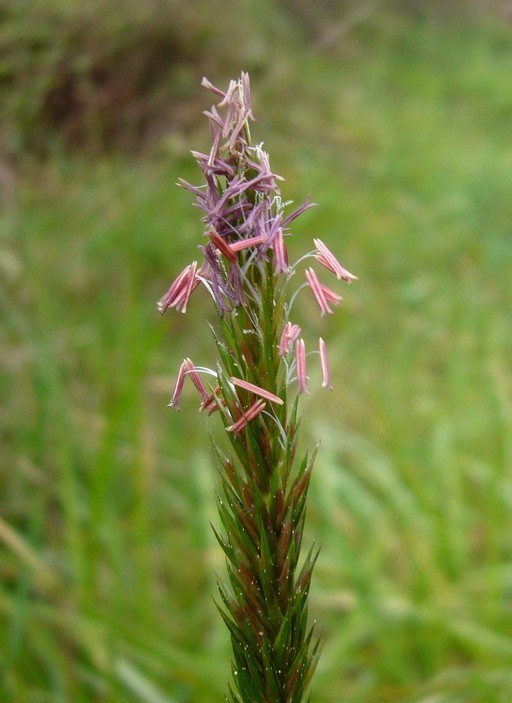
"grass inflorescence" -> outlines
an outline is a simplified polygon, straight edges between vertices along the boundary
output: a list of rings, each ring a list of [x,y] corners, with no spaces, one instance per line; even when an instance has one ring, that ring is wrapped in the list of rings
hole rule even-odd
[[[511,412],[510,362],[510,120],[512,55],[508,27],[442,25],[388,20],[374,23],[369,42],[358,44],[353,35],[328,59],[309,52],[283,61],[278,110],[261,75],[253,81],[259,108],[257,128],[273,155],[273,167],[286,175],[285,197],[313,193],[322,205],[295,222],[290,258],[301,256],[303,240],[321,235],[331,249],[343,252],[364,284],[344,291],[345,314],[330,316],[327,339],[334,393],[320,389],[320,364],[311,364],[310,394],[300,398],[308,419],[302,435],[307,445],[323,440],[309,489],[305,552],[314,538],[322,548],[315,567],[310,611],[325,644],[315,676],[315,702],[324,703],[382,701],[416,703],[508,703],[511,698],[510,517]],[[197,362],[211,357],[210,337],[201,300],[211,300],[200,288],[186,316],[174,315],[172,325],[164,325],[152,307],[170,271],[184,269],[197,240],[197,219],[187,193],[171,186],[177,172],[192,182],[197,176],[189,155],[145,161],[55,159],[16,183],[12,199],[4,188],[1,217],[1,344],[0,699],[24,702],[180,703],[222,700],[231,644],[211,599],[215,573],[224,574],[223,554],[208,526],[218,522],[212,497],[216,481],[202,438],[203,416],[194,414],[198,394],[190,382],[184,388],[181,413],[166,419],[161,410],[185,352]],[[311,335],[325,333],[314,299],[303,292],[299,301]],[[310,99],[296,100],[299,88]]]

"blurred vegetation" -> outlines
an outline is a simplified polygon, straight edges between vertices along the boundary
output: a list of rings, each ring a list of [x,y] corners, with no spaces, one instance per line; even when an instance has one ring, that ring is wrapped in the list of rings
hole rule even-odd
[[[307,4],[198,3],[188,9],[179,3],[123,3],[123,13],[104,0],[83,4],[34,1],[2,5],[2,88],[5,159],[0,166],[0,392],[0,700],[22,703],[202,703],[222,699],[229,663],[229,641],[211,600],[214,571],[225,568],[208,523],[216,520],[213,496],[216,480],[204,418],[197,415],[194,397],[184,398],[182,414],[165,414],[178,363],[186,355],[208,365],[214,356],[206,323],[210,301],[199,290],[187,316],[158,317],[154,303],[200,243],[201,228],[189,195],[173,186],[179,175],[194,181],[199,177],[187,150],[207,145],[206,123],[196,117],[210,102],[198,87],[202,72],[219,83],[248,66],[254,79],[255,137],[264,139],[276,172],[284,174],[283,195],[298,201],[308,193],[321,205],[297,222],[290,254],[300,256],[319,235],[361,279],[344,293],[344,306],[328,321],[321,321],[307,296],[298,298],[305,330],[328,338],[335,392],[315,392],[303,399],[305,443],[322,442],[311,491],[307,538],[323,545],[312,588],[313,610],[326,643],[313,688],[316,703],[508,703],[512,698],[512,485],[511,198],[512,43],[510,26],[483,15],[481,2],[459,21],[428,4],[401,11],[379,2],[365,15],[353,4],[322,3],[316,28],[304,20]],[[58,90],[64,74],[79,107],[62,92],[64,107],[49,111],[48,86]],[[144,158],[122,153],[150,143],[159,146]],[[143,39],[151,24],[163,41]],[[131,76],[126,95],[116,89]],[[91,66],[103,66],[96,84]],[[128,32],[130,13],[140,18]]]
[[[0,95],[3,105],[2,128],[8,149],[46,151],[50,141],[57,139],[62,145],[99,150],[112,147],[132,149],[191,119],[187,104],[195,100],[197,80],[205,71],[214,72],[241,60],[257,68],[263,37],[277,31],[272,3],[267,0],[258,3],[264,10],[255,24],[256,3],[233,0],[195,0],[192,4],[176,0],[89,0],[21,0],[14,2],[7,1],[0,5]]]
[[[384,7],[420,17],[470,19],[498,12],[500,4],[481,0],[366,0],[323,0],[313,3],[306,0],[275,2],[271,0],[195,0],[189,4],[181,0],[27,0],[0,0],[0,95],[2,110],[0,118],[0,154],[27,151],[41,155],[56,145],[99,151],[114,148],[131,150],[152,144],[170,130],[184,129],[197,119],[196,81],[203,73],[231,75],[233,66],[243,66],[254,75],[281,61],[286,49],[305,41],[318,50],[332,49],[365,19],[372,23],[379,8]]]

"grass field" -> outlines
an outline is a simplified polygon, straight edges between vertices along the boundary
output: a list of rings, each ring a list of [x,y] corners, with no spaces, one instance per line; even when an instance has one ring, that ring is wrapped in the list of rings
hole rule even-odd
[[[303,402],[304,443],[322,441],[311,489],[306,538],[323,546],[312,587],[312,613],[325,641],[311,700],[322,703],[508,703],[512,698],[512,275],[512,141],[512,46],[510,30],[489,26],[459,27],[397,21],[379,24],[330,59],[313,51],[286,57],[272,74],[254,79],[255,135],[264,140],[276,171],[285,175],[284,196],[299,201],[309,192],[319,206],[298,221],[291,250],[298,256],[320,235],[360,281],[344,291],[344,303],[327,326],[304,298],[301,319],[312,339],[322,333],[329,340],[335,392],[313,391]],[[1,480],[0,544],[0,700],[16,703],[203,703],[222,700],[229,669],[229,640],[212,601],[215,571],[225,568],[208,523],[216,520],[214,502],[216,475],[205,422],[192,398],[185,398],[181,415],[166,410],[178,364],[185,355],[209,365],[215,355],[207,327],[209,305],[206,295],[196,297],[187,316],[158,317],[154,303],[177,272],[190,260],[202,233],[188,194],[173,186],[178,177],[198,178],[187,149],[205,146],[206,128],[194,143],[174,138],[152,159],[61,157],[25,169],[14,199],[5,198],[0,235],[0,385]]]

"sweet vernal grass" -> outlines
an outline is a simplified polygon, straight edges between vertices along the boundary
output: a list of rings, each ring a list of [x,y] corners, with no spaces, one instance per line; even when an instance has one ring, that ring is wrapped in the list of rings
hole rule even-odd
[[[293,129],[271,160],[294,185],[286,194],[310,192],[321,205],[294,224],[296,252],[308,247],[308,229],[334,249],[343,222],[343,252],[357,243],[357,272],[366,282],[354,301],[362,314],[325,316],[334,390],[330,395],[310,384],[311,397],[301,397],[301,443],[323,438],[309,491],[306,525],[322,547],[310,590],[325,644],[314,680],[314,703],[377,701],[508,703],[512,700],[512,647],[510,490],[512,399],[510,384],[510,223],[512,219],[509,106],[512,97],[510,28],[447,26],[412,18],[399,25],[382,21],[371,52],[282,55],[281,85],[273,90],[283,107],[294,103]],[[197,430],[206,418],[188,407],[196,388],[186,379],[186,411],[161,423],[160,392],[167,393],[175,345],[163,344],[167,328],[197,363],[214,359],[206,344],[208,328],[190,322],[208,317],[194,295],[187,317],[173,314],[155,325],[147,303],[178,261],[196,249],[189,239],[194,213],[187,193],[168,186],[168,161],[83,158],[58,152],[32,175],[17,170],[16,210],[2,209],[2,369],[2,519],[24,548],[17,551],[1,543],[0,701],[154,701],[206,703],[223,700],[225,641],[221,619],[212,626],[210,598],[203,598],[209,566],[208,518],[213,504],[207,465],[198,456],[180,460],[186,447],[204,442]],[[43,577],[38,562],[63,579],[53,589]],[[262,86],[256,117],[263,117],[270,88]],[[308,294],[301,291],[292,312],[295,323]],[[269,138],[257,121],[252,131],[258,139]],[[212,430],[222,433],[219,416],[211,416]],[[197,167],[189,157],[184,178]]]
[[[204,79],[202,84],[219,99],[207,114],[212,140],[210,154],[192,152],[205,176],[205,185],[196,187],[183,180],[179,183],[194,194],[203,216],[205,242],[200,246],[203,262],[193,261],[179,274],[157,306],[162,313],[171,308],[185,312],[195,288],[204,284],[214,302],[218,322],[212,328],[218,354],[217,364],[212,368],[198,366],[188,357],[181,363],[170,405],[177,409],[187,376],[198,390],[201,411],[220,416],[229,448],[215,447],[221,474],[221,488],[216,500],[222,529],[213,531],[227,558],[227,581],[218,578],[219,610],[231,636],[233,653],[232,678],[227,699],[233,703],[299,703],[303,700],[319,655],[319,643],[307,621],[307,604],[312,572],[318,552],[313,546],[299,565],[306,502],[314,455],[295,460],[298,437],[297,398],[308,389],[306,345],[299,326],[291,320],[292,305],[303,287],[310,289],[323,317],[342,301],[339,295],[321,282],[314,268],[305,268],[304,283],[291,293],[289,283],[297,265],[289,265],[286,243],[291,222],[311,206],[309,201],[287,214],[277,183],[280,178],[271,171],[267,152],[251,141],[249,123],[252,118],[248,75],[244,73],[223,92]],[[331,274],[349,283],[356,278],[344,268],[321,240],[314,239],[315,249],[300,259],[313,258]],[[324,388],[332,388],[325,342],[321,339],[317,342]]]

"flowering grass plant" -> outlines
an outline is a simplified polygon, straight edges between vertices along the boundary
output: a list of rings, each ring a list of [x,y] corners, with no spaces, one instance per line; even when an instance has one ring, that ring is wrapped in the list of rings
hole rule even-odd
[[[295,460],[298,437],[298,395],[308,392],[308,355],[300,326],[292,318],[292,305],[303,288],[308,288],[322,315],[331,314],[342,298],[322,281],[313,267],[306,268],[304,282],[291,293],[290,283],[299,263],[310,257],[338,279],[351,283],[356,277],[345,269],[321,240],[314,239],[315,249],[293,265],[289,263],[286,244],[292,221],[313,205],[307,201],[287,215],[278,185],[279,177],[271,171],[267,152],[251,141],[249,123],[253,118],[248,75],[244,73],[223,92],[204,78],[202,83],[219,101],[207,113],[213,146],[208,154],[192,152],[207,182],[198,188],[182,180],[179,184],[193,193],[203,216],[205,242],[199,247],[203,260],[191,262],[176,278],[158,304],[161,314],[172,308],[185,313],[195,290],[203,284],[213,299],[218,323],[212,328],[218,354],[217,364],[212,368],[197,365],[188,357],[181,363],[170,405],[177,410],[187,376],[198,392],[201,411],[220,416],[228,442],[226,448],[213,441],[221,473],[221,487],[217,500],[222,530],[213,529],[227,560],[228,581],[218,578],[219,610],[230,632],[233,650],[232,679],[226,700],[230,703],[300,703],[305,697],[319,653],[319,643],[307,621],[307,601],[313,567],[318,553],[314,545],[299,563],[305,516],[305,507],[314,454]],[[326,345],[320,338],[317,347],[324,387],[332,389]]]

